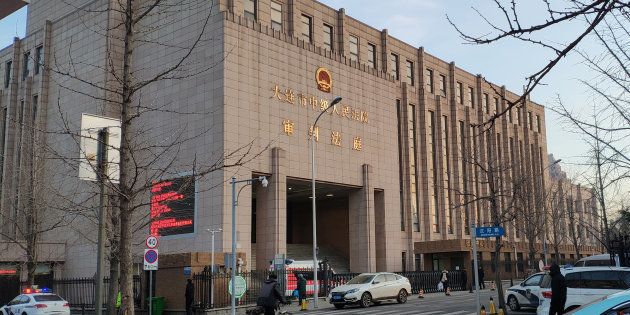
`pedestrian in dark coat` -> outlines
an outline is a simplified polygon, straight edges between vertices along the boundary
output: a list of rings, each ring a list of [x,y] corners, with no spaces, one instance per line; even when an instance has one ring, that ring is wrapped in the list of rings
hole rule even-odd
[[[552,295],[550,304],[549,315],[564,314],[564,309],[567,297],[567,287],[565,279],[563,275],[561,274],[559,266],[555,263],[553,263],[550,268],[551,284]]]
[[[443,270],[442,272],[441,281],[442,282],[445,295],[450,295],[449,291],[448,290],[449,283],[448,276],[448,272],[447,270]]]
[[[298,274],[297,287],[298,292],[299,304],[301,306],[303,301],[306,297],[306,288],[307,282],[303,274]]]
[[[257,305],[263,307],[265,311],[264,314],[267,315],[275,315],[275,311],[278,306],[278,301],[284,304],[288,304],[287,303],[277,281],[277,275],[272,272],[269,277],[264,283],[261,289],[260,294],[257,300]]]
[[[185,303],[186,311],[187,315],[191,315],[193,313],[192,308],[193,303],[194,299],[194,286],[191,279],[187,279],[187,282],[185,292]]]
[[[478,271],[479,284],[479,288],[481,289],[485,289],[485,284],[484,280],[485,274],[483,269],[480,265]]]

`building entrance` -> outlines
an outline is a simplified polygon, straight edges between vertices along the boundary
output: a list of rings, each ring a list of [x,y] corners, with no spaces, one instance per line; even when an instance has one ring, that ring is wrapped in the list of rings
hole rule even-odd
[[[318,259],[327,259],[332,267],[336,272],[347,272],[349,268],[349,194],[357,188],[327,183],[316,183],[317,211],[317,221]],[[307,260],[312,261],[312,193],[310,181],[294,179],[287,179],[287,227],[286,231],[287,249],[287,257],[296,260]]]

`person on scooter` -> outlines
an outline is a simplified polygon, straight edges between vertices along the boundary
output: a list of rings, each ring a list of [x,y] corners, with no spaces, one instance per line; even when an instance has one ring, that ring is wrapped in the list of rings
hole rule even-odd
[[[271,272],[267,280],[265,280],[264,284],[261,289],[260,294],[257,300],[257,305],[263,307],[265,311],[264,314],[267,315],[274,315],[275,311],[278,307],[278,301],[284,304],[288,304],[288,303],[283,294],[277,281],[277,276],[275,272]]]

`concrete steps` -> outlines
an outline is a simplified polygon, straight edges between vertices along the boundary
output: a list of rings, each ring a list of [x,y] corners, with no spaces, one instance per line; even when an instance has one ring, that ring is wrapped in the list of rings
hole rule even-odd
[[[320,246],[318,256],[319,260],[327,259],[331,267],[335,273],[349,273],[349,259],[342,254],[332,249],[325,246]],[[312,261],[312,244],[287,244],[287,258],[295,260],[308,260]],[[255,266],[257,257],[255,245],[252,249],[251,260],[251,266]],[[254,267],[250,267],[251,271]]]

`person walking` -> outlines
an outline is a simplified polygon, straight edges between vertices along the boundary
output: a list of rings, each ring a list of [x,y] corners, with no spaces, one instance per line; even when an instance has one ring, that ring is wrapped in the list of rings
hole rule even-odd
[[[485,274],[483,268],[484,267],[479,266],[478,270],[479,286],[480,289],[485,289],[485,284],[484,280]]]
[[[564,314],[564,309],[566,301],[567,295],[567,290],[566,281],[563,275],[561,274],[559,266],[555,263],[553,263],[550,268],[549,274],[551,277],[551,287],[552,295],[550,304],[549,315],[560,315]]]
[[[447,270],[443,270],[442,272],[441,281],[442,282],[445,295],[450,295],[450,293],[448,287],[449,283],[448,278],[448,272]]]
[[[257,300],[257,306],[263,307],[265,315],[274,315],[276,310],[278,306],[278,301],[284,304],[288,304],[287,303],[277,281],[277,276],[275,272],[270,272],[268,279],[264,283],[261,289],[260,294]]]
[[[193,284],[191,279],[187,279],[187,282],[185,290],[185,301],[186,313],[187,315],[191,315],[193,314],[192,307],[194,299],[194,284]]]
[[[462,290],[465,290],[467,287],[467,281],[468,281],[467,277],[468,277],[466,268],[464,266],[462,269]]]
[[[303,274],[299,273],[298,276],[297,284],[298,296],[299,305],[301,310],[306,310],[306,307],[303,306],[303,303],[306,297],[306,288],[307,282]]]

